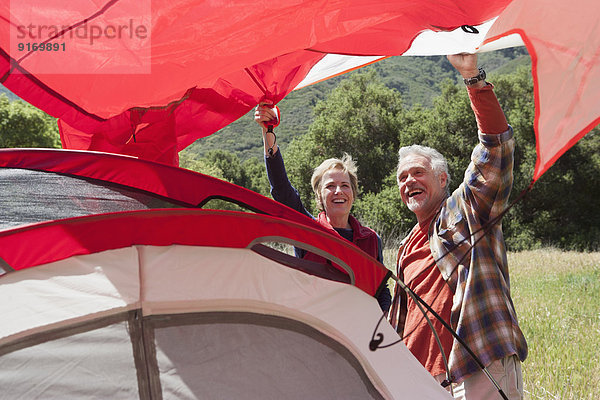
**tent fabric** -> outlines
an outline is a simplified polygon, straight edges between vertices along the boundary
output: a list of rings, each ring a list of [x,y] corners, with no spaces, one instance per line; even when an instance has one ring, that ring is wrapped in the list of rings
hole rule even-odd
[[[0,256],[14,271],[28,268],[80,254],[87,254],[142,244],[164,246],[175,244],[217,246],[232,248],[249,248],[264,242],[283,242],[315,252],[334,262],[341,270],[349,275],[350,282],[374,296],[390,274],[387,269],[354,245],[333,235],[284,220],[253,214],[212,210],[160,209],[95,215],[29,225],[0,232]],[[22,245],[26,243],[37,243],[41,245],[33,248]],[[231,227],[236,227],[234,236]],[[160,231],[155,228],[161,226]]]
[[[155,327],[154,340],[157,346],[157,365],[162,385],[163,398],[193,399],[197,398],[300,399],[328,397],[342,399],[384,399],[371,383],[357,360],[344,346],[306,325],[285,318],[244,313],[200,313],[193,317],[185,317],[185,326],[172,321],[168,326]],[[222,354],[229,356],[222,360]]]
[[[479,25],[497,16],[511,0],[495,0],[487,2],[485,8],[475,0],[460,1],[442,0],[426,4],[420,1],[383,2],[374,7],[372,2],[363,0],[328,3],[309,1],[266,5],[246,2],[210,3],[195,1],[186,2],[119,0],[98,5],[88,2],[71,2],[66,10],[59,10],[61,2],[54,2],[54,12],[49,16],[36,0],[24,0],[3,9],[2,47],[8,57],[12,57],[17,63],[4,68],[13,68],[14,79],[40,79],[37,88],[53,88],[55,92],[101,119],[109,118],[133,107],[162,106],[181,99],[189,88],[215,88],[224,82],[234,83],[233,88],[243,93],[245,89],[260,90],[244,68],[249,70],[267,93],[276,96],[295,87],[291,65],[301,69],[305,62],[314,63],[328,53],[355,55],[386,55],[401,54],[409,48],[415,37],[424,30],[453,30],[463,25]],[[146,37],[136,40],[124,34],[119,44],[110,35],[102,35],[91,44],[90,35],[67,31],[59,38],[70,48],[61,52],[18,51],[18,38],[52,38],[50,30],[40,32],[40,26],[74,27],[87,18],[89,25],[105,29],[125,19],[132,18],[132,24],[147,29]],[[131,65],[150,66],[150,74],[132,73]],[[95,96],[80,91],[82,86],[93,89]],[[264,6],[273,16],[266,24]],[[39,28],[24,34],[29,23]],[[22,76],[19,70],[31,72],[35,77]],[[139,56],[137,62],[131,59],[132,53]],[[81,52],[82,58],[74,57]]]
[[[122,322],[98,329],[67,336],[15,351],[0,357],[0,385],[2,389],[0,399],[62,399],[91,398],[132,399],[138,397],[138,386],[131,342],[126,323]]]
[[[278,102],[299,84],[335,43],[336,53],[365,55],[401,54],[409,48],[414,37],[424,30],[453,30],[466,23],[478,25],[494,17],[508,0],[494,0],[485,11],[472,0],[459,6],[450,1],[439,2],[445,13],[433,12],[436,6],[425,6],[419,1],[385,3],[376,7],[364,0],[351,1],[347,4],[310,1],[267,6],[275,17],[267,24],[262,23],[264,11],[260,5],[241,2],[232,3],[227,6],[196,1],[183,4],[157,0],[142,2],[144,6],[151,4],[151,11],[144,7],[131,14],[132,0],[122,0],[94,8],[91,3],[69,3],[68,12],[45,14],[39,4],[28,0],[6,9],[4,25],[0,24],[2,56],[0,60],[2,83],[21,97],[58,118],[64,147],[122,153],[173,164],[177,164],[177,153],[198,138],[211,134],[245,114],[263,98]],[[80,38],[73,33],[77,24],[92,17],[89,24],[104,29],[127,17],[141,27],[150,26],[146,40],[120,40],[120,48],[111,37],[98,38],[94,47],[88,37]],[[34,26],[72,26],[72,30],[49,41],[64,43],[68,50],[60,52],[19,52],[15,47],[19,38],[30,24]],[[336,75],[353,67],[344,64],[331,73]],[[142,73],[135,73],[139,65],[149,67]],[[27,36],[41,36],[34,28]],[[389,51],[379,54],[376,44]],[[359,66],[370,61],[358,61]],[[131,54],[139,56],[132,61]]]
[[[400,339],[392,327],[380,318],[382,313],[374,296],[386,283],[389,273],[384,266],[350,243],[316,227],[308,217],[292,221],[298,213],[256,194],[244,198],[245,190],[234,185],[174,167],[124,156],[76,151],[0,150],[0,198],[19,198],[2,208],[3,222],[15,207],[18,217],[0,231],[0,312],[4,321],[0,329],[0,399],[138,398],[143,399],[182,398],[306,398],[441,399],[450,397],[402,344],[371,352],[374,329],[391,341]],[[301,246],[331,259],[332,265],[306,265],[304,261],[264,247],[264,242],[281,242]],[[217,194],[244,201],[247,206],[266,214],[196,209],[196,205]],[[154,208],[157,200],[185,208]],[[35,210],[36,222],[29,220],[27,204]],[[182,184],[198,185],[203,188],[177,189]],[[126,211],[104,212],[120,205]]]
[[[0,326],[0,383],[13,378],[15,374],[5,366],[18,366],[18,383],[27,378],[27,385],[11,385],[11,394],[60,393],[67,399],[70,393],[80,398],[117,391],[124,387],[131,393],[133,376],[144,376],[123,358],[123,354],[137,354],[145,362],[135,362],[135,368],[148,368],[151,376],[146,385],[140,383],[140,392],[149,387],[150,398],[170,398],[176,393],[179,398],[222,398],[236,390],[242,398],[254,398],[257,391],[272,399],[285,382],[269,366],[255,367],[254,363],[277,363],[287,378],[303,376],[296,362],[310,375],[316,352],[320,354],[320,368],[329,369],[338,364],[329,374],[340,373],[336,383],[311,387],[316,398],[334,398],[343,389],[337,386],[352,377],[353,385],[367,385],[357,393],[373,393],[372,398],[412,398],[439,399],[450,397],[433,379],[403,345],[371,352],[368,347],[373,328],[377,324],[380,312],[376,300],[353,286],[312,276],[287,268],[248,249],[231,249],[208,246],[136,246],[77,256],[7,274],[0,278],[0,311],[9,323]],[[112,315],[124,320],[123,313],[137,311],[138,318],[128,318],[129,322],[141,324],[144,351],[133,351],[140,344],[127,343],[123,321],[93,325],[96,320],[105,321]],[[237,359],[245,362],[236,369],[251,375],[259,368],[265,368],[259,386],[247,376],[229,380],[229,387],[208,380]],[[247,343],[266,348],[283,342],[290,346],[314,347],[305,353],[294,347],[280,352],[305,359],[289,360],[290,364],[276,357],[270,358]],[[46,366],[64,362],[61,374],[39,373],[40,364],[25,362],[38,353],[48,354]],[[98,373],[107,385],[78,385],[72,376],[93,377]],[[75,362],[79,358],[101,360],[92,369]],[[398,337],[386,322],[379,330],[389,338]],[[22,345],[31,335],[37,338],[31,347]],[[120,379],[109,379],[115,369],[124,373]],[[207,352],[190,359],[191,350]],[[52,351],[67,348],[61,355],[51,357]],[[289,394],[289,398],[302,398],[302,391]],[[270,344],[264,341],[265,333],[274,337]],[[120,353],[114,360],[106,354]],[[159,379],[153,384],[153,372]],[[220,362],[212,356],[225,358]],[[232,325],[224,330],[222,324]],[[43,335],[47,329],[53,334]]]
[[[537,180],[560,156],[600,122],[600,115],[596,106],[600,101],[600,24],[595,16],[600,6],[598,2],[591,0],[580,1],[576,7],[567,2],[554,2],[550,5],[545,1],[514,0],[498,19],[488,33],[487,41],[492,42],[512,34],[519,34],[526,44],[532,60],[532,71],[534,79],[535,111],[534,129],[536,133],[537,158],[533,179]]]
[[[14,227],[19,225],[100,213],[105,213],[126,210],[136,210],[150,208],[170,208],[179,207],[178,204],[154,197],[141,192],[118,187],[108,187],[101,185],[95,185],[88,181],[68,176],[32,170],[0,168],[0,198],[6,212],[0,212],[0,228]],[[61,199],[53,202],[47,201],[48,196]]]
[[[155,378],[162,382],[154,390],[160,392],[164,398],[192,399],[221,398],[253,399],[280,398],[300,399],[325,397],[350,399],[383,398],[375,388],[352,353],[339,343],[307,325],[285,318],[260,314],[223,312],[167,315],[146,318],[146,335],[152,341],[145,344],[156,351],[156,361],[148,363],[150,371],[155,366]],[[127,332],[133,329],[126,319],[103,326],[96,326],[92,323],[82,324],[75,329],[59,329],[53,332],[52,340],[45,338],[33,344],[21,345],[20,349],[7,352],[0,360],[0,364],[6,372],[0,375],[3,392],[0,398],[12,399],[24,396],[28,398],[98,398],[103,397],[129,399],[139,396],[132,342],[134,338]],[[78,382],[86,382],[85,387],[64,393],[64,388],[78,388]],[[35,364],[27,363],[31,359],[36,359]]]

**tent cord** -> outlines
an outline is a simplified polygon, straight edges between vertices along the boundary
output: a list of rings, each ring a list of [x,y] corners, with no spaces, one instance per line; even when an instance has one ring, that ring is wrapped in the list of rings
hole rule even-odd
[[[392,277],[413,299],[417,305],[422,304],[452,335],[465,349],[478,365],[498,391],[501,397],[506,400],[508,399],[498,384],[488,371],[481,361],[464,341],[431,307],[399,279],[393,275]],[[382,314],[375,329],[373,336],[378,336],[376,340],[371,340],[369,347],[372,351],[393,346],[403,341],[403,338],[396,341],[386,345],[379,345],[383,340],[383,333],[376,333],[379,326],[385,317],[385,314]],[[442,382],[442,386],[445,387],[451,384],[452,380],[450,376],[445,354],[438,337],[437,333],[433,328],[429,320],[421,306],[419,306],[420,310],[424,313],[425,318],[427,318],[429,325],[433,332],[443,357],[446,370],[446,380]]]
[[[431,321],[423,307],[422,303],[426,304],[426,302],[420,298],[418,300],[416,295],[409,287],[402,282],[401,286],[409,296],[411,296],[413,300],[420,310],[427,322],[433,334],[437,344],[440,349],[445,370],[446,379],[440,384],[444,387],[450,387],[450,391],[453,396],[453,390],[451,385],[452,381],[448,364],[447,358],[437,331],[435,330]],[[438,315],[434,315],[437,319],[441,320],[442,318]],[[395,280],[398,282],[401,280],[397,279]]]

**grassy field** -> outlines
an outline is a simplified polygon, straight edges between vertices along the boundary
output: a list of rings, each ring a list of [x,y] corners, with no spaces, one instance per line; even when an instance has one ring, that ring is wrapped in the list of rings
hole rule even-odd
[[[529,355],[523,366],[525,399],[577,399],[594,400],[600,398],[600,252],[588,253],[564,252],[552,249],[509,253],[512,295],[520,323],[529,345]],[[395,265],[395,251],[386,251],[386,266]]]
[[[524,383],[527,399],[600,399],[600,253],[576,253],[548,249],[509,254],[509,262],[511,273],[512,294],[520,323],[529,344],[529,356],[523,365]]]

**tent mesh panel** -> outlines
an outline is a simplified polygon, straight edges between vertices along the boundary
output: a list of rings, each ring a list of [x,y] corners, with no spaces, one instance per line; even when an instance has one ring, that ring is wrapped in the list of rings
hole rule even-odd
[[[106,318],[53,329],[46,334],[41,332],[0,347],[0,399],[78,399],[82,398],[141,399],[282,399],[382,399],[355,356],[345,346],[323,333],[301,322],[284,317],[243,312],[213,312],[174,314],[138,318],[139,311],[129,311],[129,322],[122,320],[128,316],[121,314]],[[2,352],[7,345],[9,352]]]
[[[0,357],[0,400],[27,399],[61,399],[121,399],[125,400],[139,398],[138,385],[131,341],[126,322],[121,322],[85,332],[78,332],[74,335],[62,337],[19,349]]]
[[[239,312],[211,312],[149,317],[146,321],[147,339],[153,340],[156,364],[153,369],[160,375],[161,392],[158,397],[184,399],[219,399],[223,398],[248,399],[382,399],[381,395],[372,384],[356,357],[344,346],[330,337],[303,323],[283,317]]]
[[[158,208],[172,208],[181,206],[152,194],[97,180],[91,180],[47,172],[8,168],[0,168],[0,229],[4,229],[20,225],[86,215],[111,212]]]

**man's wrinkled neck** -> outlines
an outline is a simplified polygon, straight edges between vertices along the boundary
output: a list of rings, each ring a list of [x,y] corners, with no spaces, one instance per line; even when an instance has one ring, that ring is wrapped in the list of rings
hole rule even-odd
[[[442,207],[445,202],[449,196],[450,195],[446,194],[436,207],[429,213],[428,213],[426,217],[420,218],[417,215],[417,222],[420,229],[424,229],[429,227],[431,223],[433,218],[438,214]]]

